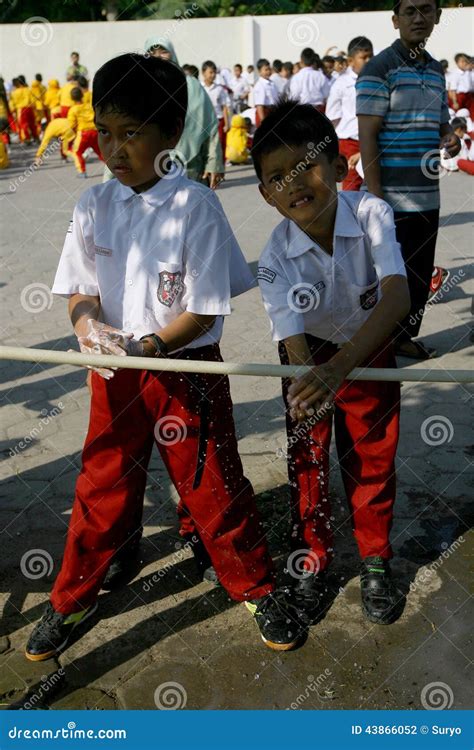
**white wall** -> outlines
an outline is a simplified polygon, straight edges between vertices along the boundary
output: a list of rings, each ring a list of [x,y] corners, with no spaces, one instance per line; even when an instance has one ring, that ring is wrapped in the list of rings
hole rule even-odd
[[[180,62],[200,65],[204,59],[210,58],[222,66],[240,62],[244,65],[255,62],[260,56],[293,60],[297,60],[303,47],[311,46],[322,55],[333,43],[344,49],[351,38],[362,33],[371,38],[377,50],[381,50],[397,37],[391,23],[391,12],[362,12],[297,15],[251,16],[226,18],[171,20],[49,24],[6,24],[0,26],[0,74],[7,80],[22,72],[29,80],[39,71],[45,79],[56,77],[63,81],[71,50],[78,49],[82,60],[92,74],[106,60],[122,52],[143,50],[144,39],[157,33],[173,40]],[[457,51],[472,52],[472,36],[474,8],[457,8],[443,11],[440,25],[436,27],[427,48],[436,57],[445,57],[451,60]]]

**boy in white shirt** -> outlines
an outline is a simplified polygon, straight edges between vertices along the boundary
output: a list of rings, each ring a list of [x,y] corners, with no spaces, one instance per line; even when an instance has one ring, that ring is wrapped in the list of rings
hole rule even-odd
[[[329,81],[321,70],[316,70],[312,67],[315,60],[315,54],[313,48],[305,48],[301,54],[301,68],[291,79],[289,90],[289,94],[292,98],[302,104],[311,104],[320,111],[324,111],[326,102],[329,95],[330,87]]]
[[[458,109],[469,109],[470,117],[474,119],[474,73],[472,59],[466,54],[460,53],[455,56],[455,59],[459,72],[456,85],[456,98]]]
[[[238,64],[235,64],[233,69],[234,75],[230,82],[230,86],[232,90],[232,100],[233,112],[240,115],[244,110],[248,108],[248,98],[250,91],[250,86],[242,74],[242,65]]]
[[[358,191],[363,183],[363,179],[356,169],[357,164],[360,160],[360,152],[358,122],[356,111],[356,90],[355,85],[359,74],[369,59],[373,58],[373,45],[368,38],[361,36],[355,38],[350,42],[348,50],[348,59],[349,67],[344,73],[340,74],[331,89],[327,103],[325,114],[332,121],[339,139],[339,153],[347,158],[349,170],[347,175],[342,184],[342,189]]]
[[[395,456],[399,431],[399,383],[346,380],[353,367],[395,367],[391,337],[398,321],[407,313],[410,303],[403,258],[396,238],[392,208],[382,200],[368,193],[337,192],[337,184],[347,175],[346,161],[338,153],[338,140],[331,122],[313,107],[289,102],[276,107],[255,134],[252,154],[262,196],[285,217],[273,232],[260,258],[258,275],[260,287],[282,364],[312,365],[310,373],[282,383],[287,413],[288,460],[293,521],[292,543],[299,553],[307,551],[303,564],[306,574],[294,586],[295,603],[302,619],[310,622],[319,614],[326,586],[324,574],[333,552],[328,494],[329,450],[334,410],[336,443],[355,535],[361,558],[361,588],[363,612],[374,623],[391,623],[399,613],[399,602],[392,582],[388,560],[392,555],[389,538],[395,495]]]
[[[219,341],[225,315],[230,314],[230,296],[245,292],[254,281],[214,192],[185,177],[168,155],[180,138],[188,106],[184,72],[174,64],[158,57],[124,54],[104,64],[94,78],[93,99],[101,153],[116,179],[90,188],[79,199],[66,240],[52,291],[69,299],[69,311],[81,352],[220,361]],[[91,414],[62,565],[44,614],[29,638],[25,656],[37,662],[51,657],[64,648],[74,628],[92,614],[109,565],[117,554],[126,548],[141,522],[147,468],[154,438],[180,497],[181,534],[189,532],[205,547],[220,580],[232,598],[249,603],[266,645],[282,651],[293,647],[299,636],[281,592],[275,593],[272,562],[258,520],[252,487],[243,473],[236,442],[228,377],[104,368],[91,374]]]
[[[229,95],[223,85],[216,83],[217,67],[213,61],[209,60],[203,63],[201,71],[203,78],[203,85],[204,89],[210,98],[212,102],[218,122],[219,139],[221,144],[223,154],[225,154],[226,148],[226,134],[230,126],[229,103]]]
[[[282,76],[283,62],[279,59],[274,59],[272,66],[273,72],[270,77],[270,80],[273,82],[277,89],[279,96],[282,96],[286,83],[286,79]]]
[[[271,66],[267,59],[262,58],[257,61],[257,68],[259,77],[253,89],[253,100],[256,111],[256,123],[258,127],[270,112],[272,107],[277,103],[279,96],[277,88],[271,80]]]

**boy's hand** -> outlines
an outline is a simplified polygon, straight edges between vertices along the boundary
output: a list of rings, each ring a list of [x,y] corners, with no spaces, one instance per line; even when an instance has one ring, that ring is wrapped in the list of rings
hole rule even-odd
[[[446,151],[450,158],[454,157],[460,152],[461,148],[461,142],[458,136],[454,132],[446,135],[441,139],[440,146],[441,151]]]
[[[311,416],[321,409],[329,409],[338,390],[346,377],[347,373],[332,363],[328,362],[319,366],[313,367],[311,371],[294,381],[288,392],[288,401],[290,408],[290,414],[300,420],[303,412],[306,416]]]
[[[349,157],[348,161],[348,165],[350,169],[355,169],[356,166],[360,160],[361,156],[360,152],[358,152]]]
[[[133,337],[133,333],[129,333],[93,319],[88,319],[88,330],[85,337],[89,342],[98,347],[95,351],[102,354],[113,354],[119,356],[126,356],[127,352],[127,346]]]

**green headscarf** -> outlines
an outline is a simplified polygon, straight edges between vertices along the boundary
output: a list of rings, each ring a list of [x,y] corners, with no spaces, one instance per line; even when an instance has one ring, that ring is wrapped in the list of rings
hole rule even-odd
[[[214,142],[217,138],[218,125],[216,116],[210,99],[197,79],[191,76],[186,76],[188,99],[188,104],[184,130],[174,152],[178,158],[183,157],[188,166],[198,156],[205,141]],[[145,45],[146,52],[155,47],[159,46],[169,51],[171,55],[171,59],[175,64],[179,65],[174,46],[170,40],[162,36],[154,36],[147,39]],[[211,164],[205,164],[205,171],[223,171],[223,164],[220,169],[218,164]]]

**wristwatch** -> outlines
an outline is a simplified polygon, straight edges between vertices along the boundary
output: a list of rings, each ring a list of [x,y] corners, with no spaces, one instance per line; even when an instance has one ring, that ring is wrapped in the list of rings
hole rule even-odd
[[[168,354],[168,347],[164,341],[155,333],[151,333],[145,335],[140,338],[140,341],[146,340],[150,340],[152,341],[156,351],[154,357],[166,357]]]

